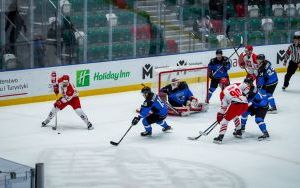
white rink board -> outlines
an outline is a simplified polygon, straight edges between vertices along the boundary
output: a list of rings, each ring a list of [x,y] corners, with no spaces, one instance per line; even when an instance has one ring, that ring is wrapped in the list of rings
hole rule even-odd
[[[177,64],[180,60],[184,60],[185,65],[206,66],[210,59],[215,56],[215,51],[206,51],[202,52],[173,55],[134,59],[87,64],[74,65],[57,67],[35,69],[1,72],[0,75],[0,101],[5,100],[30,97],[47,95],[52,92],[49,88],[50,80],[50,73],[55,70],[60,77],[63,74],[69,74],[73,83],[77,84],[78,90],[83,91],[96,89],[109,88],[121,86],[129,86],[152,81],[153,71],[155,68],[162,67],[177,66]],[[288,47],[288,43],[283,45],[259,46],[254,48],[254,53],[264,53],[267,59],[271,61],[276,69],[283,66],[281,65],[282,60],[281,58],[284,51]],[[243,71],[237,66],[237,57],[235,54],[232,58],[232,67],[230,73]],[[224,56],[229,56],[233,53],[233,49],[228,49],[223,51]],[[240,54],[244,49],[243,48],[239,50]]]

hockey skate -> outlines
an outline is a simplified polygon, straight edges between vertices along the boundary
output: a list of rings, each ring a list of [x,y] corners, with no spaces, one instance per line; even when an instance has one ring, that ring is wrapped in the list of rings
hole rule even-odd
[[[237,138],[242,138],[242,132],[243,134],[242,129],[237,129],[239,130],[235,130],[233,133],[233,135]]]
[[[166,126],[168,127],[162,128],[162,131],[165,132],[172,129],[172,127],[170,126]]]
[[[92,122],[88,122],[87,130],[88,129],[89,130],[93,130],[94,128],[91,123]]]
[[[49,122],[49,121],[46,120],[42,122],[42,126],[40,127],[46,127]]]
[[[277,108],[275,107],[273,108],[269,108],[268,111],[269,114],[277,114]]]
[[[258,137],[258,141],[260,141],[268,139],[270,137],[268,133],[269,132],[264,132],[263,135]]]
[[[223,139],[224,135],[219,135],[219,136],[214,138],[213,143],[220,144],[221,144]]]
[[[150,132],[146,131],[143,131],[145,132],[141,132],[141,136],[151,136],[152,134],[152,132],[148,131]]]

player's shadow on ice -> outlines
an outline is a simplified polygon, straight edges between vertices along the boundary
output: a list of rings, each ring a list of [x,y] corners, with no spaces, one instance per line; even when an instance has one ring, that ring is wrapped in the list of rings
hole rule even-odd
[[[73,125],[61,124],[57,126],[57,131],[68,131],[66,132],[74,131],[78,131],[87,130],[88,132],[87,126],[83,125],[78,125],[80,124],[76,125]],[[52,127],[54,127],[54,125],[49,125]]]
[[[300,94],[300,90],[285,90],[287,91],[283,91],[283,93],[296,94]]]
[[[244,143],[257,142],[255,143],[260,142],[264,142],[262,141],[258,141],[258,137],[262,135],[260,134],[258,134],[246,132],[244,133],[242,138],[237,138],[233,136],[230,137],[230,136],[224,138],[223,143],[226,144],[239,144]]]

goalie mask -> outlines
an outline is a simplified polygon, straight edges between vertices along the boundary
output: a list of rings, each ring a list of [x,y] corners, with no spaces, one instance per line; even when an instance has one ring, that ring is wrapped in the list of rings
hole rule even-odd
[[[171,81],[171,83],[172,89],[177,88],[179,84],[179,79],[175,78],[174,77]]]

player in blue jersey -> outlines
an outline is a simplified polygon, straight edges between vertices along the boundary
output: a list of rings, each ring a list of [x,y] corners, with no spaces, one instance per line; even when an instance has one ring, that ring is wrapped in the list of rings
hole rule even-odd
[[[171,129],[171,126],[168,125],[165,120],[168,114],[168,109],[165,103],[161,100],[159,96],[153,93],[149,87],[146,86],[142,88],[141,92],[143,95],[145,99],[144,103],[141,106],[140,111],[138,116],[134,117],[132,121],[132,125],[136,125],[140,120],[142,118],[143,118],[142,122],[144,126],[145,130],[145,131],[141,133],[141,136],[151,136],[152,134],[152,129],[151,124],[155,123],[158,124],[163,127],[162,131],[167,131]]]
[[[246,123],[247,121],[248,115],[255,116],[255,121],[259,127],[263,134],[263,135],[258,137],[258,140],[261,140],[269,138],[269,134],[266,127],[267,127],[264,121],[264,119],[267,113],[268,109],[268,98],[265,92],[265,90],[258,90],[253,84],[253,80],[246,78],[244,82],[248,83],[252,86],[251,87],[248,93],[245,93],[246,96],[248,100],[249,107],[247,111],[243,115],[242,113],[241,122],[241,129],[237,130],[233,133],[234,135],[235,136],[241,138],[242,134],[245,130]]]
[[[228,57],[223,56],[222,54],[223,54],[221,49],[218,49],[216,52],[216,57],[211,59],[208,65],[208,73],[211,80],[208,96],[206,102],[209,103],[209,101],[213,93],[216,89],[217,88],[219,83],[222,78],[227,78],[229,81],[228,71],[231,67]]]
[[[270,113],[277,113],[277,109],[274,97],[273,98],[273,94],[278,83],[278,79],[277,74],[270,61],[266,60],[264,55],[263,54],[259,54],[257,57],[257,60],[259,64],[259,67],[257,79],[257,85],[258,89],[264,89],[267,95],[270,107],[269,110]]]
[[[169,114],[172,115],[177,115],[181,116],[184,115],[188,115],[191,113],[199,112],[208,110],[207,109],[207,105],[203,103],[199,103],[197,98],[195,97],[194,96],[192,92],[189,88],[187,83],[176,78],[171,79],[171,83],[160,89],[159,95],[163,101],[164,101],[168,104]]]

